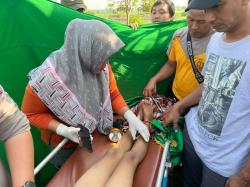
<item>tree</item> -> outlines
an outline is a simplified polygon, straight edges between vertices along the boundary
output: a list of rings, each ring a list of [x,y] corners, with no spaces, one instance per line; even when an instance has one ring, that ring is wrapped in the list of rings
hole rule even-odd
[[[108,4],[107,6],[111,9],[118,9],[116,10],[125,12],[126,16],[126,21],[128,25],[130,22],[130,15],[133,8],[138,4],[138,0],[108,0]]]
[[[151,9],[155,1],[156,0],[141,0],[142,3],[140,9],[143,11],[141,12],[145,12],[147,14],[151,12]]]

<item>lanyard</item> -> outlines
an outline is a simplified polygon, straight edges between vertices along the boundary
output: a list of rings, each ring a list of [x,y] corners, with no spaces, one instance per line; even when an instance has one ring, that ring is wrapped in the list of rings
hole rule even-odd
[[[193,50],[192,45],[192,41],[190,33],[188,31],[187,36],[187,50],[189,57],[192,67],[194,73],[196,78],[199,83],[199,84],[203,83],[204,79],[202,75],[197,68],[195,64]]]

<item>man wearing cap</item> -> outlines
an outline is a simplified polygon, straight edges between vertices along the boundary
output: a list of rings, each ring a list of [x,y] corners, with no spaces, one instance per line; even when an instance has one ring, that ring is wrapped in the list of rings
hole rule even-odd
[[[211,21],[213,28],[218,32],[213,35],[208,46],[205,66],[202,73],[205,80],[196,90],[182,100],[175,104],[164,120],[165,124],[172,122],[176,124],[179,115],[183,113],[188,108],[198,104],[198,106],[192,107],[186,117],[186,125],[184,129],[184,186],[197,187],[195,186],[210,187],[210,186],[217,187],[250,187],[250,86],[249,82],[250,76],[250,53],[249,49],[250,43],[250,0],[192,0],[189,4],[187,10],[192,9],[201,9],[205,10]]]
[[[61,0],[61,4],[62,4],[76,10],[80,12],[84,12],[86,9],[87,8],[84,2],[82,1],[84,0]]]

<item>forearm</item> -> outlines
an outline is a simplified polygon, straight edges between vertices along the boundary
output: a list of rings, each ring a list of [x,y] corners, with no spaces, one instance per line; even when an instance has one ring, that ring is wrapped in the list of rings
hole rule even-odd
[[[54,119],[52,119],[49,124],[48,126],[48,130],[55,132],[56,132],[57,127],[59,126],[60,122]]]
[[[126,112],[130,109],[129,108],[128,106],[125,106],[121,108],[118,112],[119,115],[124,116],[125,112]]]
[[[244,166],[240,171],[238,174],[238,175],[242,177],[242,179],[248,182],[249,185],[250,183],[250,156],[249,156]]]
[[[116,114],[120,114],[120,116],[122,111],[120,111],[123,107],[127,107],[127,105],[124,99],[120,93],[118,89],[114,90],[114,91],[110,93],[111,97],[111,99],[112,107],[114,111]]]
[[[13,187],[19,187],[23,185],[27,181],[34,181],[34,155],[33,142],[31,134],[28,130],[27,132],[22,133],[15,136],[14,136],[6,141],[5,145],[9,164],[11,172]]]
[[[244,166],[239,172],[234,175],[230,177],[229,178],[226,183],[225,186],[226,187],[249,187],[250,185],[250,156],[248,156],[248,160],[246,162]]]
[[[164,80],[170,76],[174,73],[176,68],[176,64],[173,62],[169,62],[165,64],[164,65],[157,74],[154,77],[150,78],[156,82],[156,83],[161,81]]]
[[[184,98],[178,102],[176,103],[179,107],[181,114],[183,114],[186,110],[187,109],[193,106],[198,104],[202,95],[202,85],[199,85],[196,89]]]

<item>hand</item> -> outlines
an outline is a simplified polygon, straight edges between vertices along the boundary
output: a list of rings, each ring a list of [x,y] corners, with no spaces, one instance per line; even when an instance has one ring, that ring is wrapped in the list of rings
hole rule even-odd
[[[156,81],[154,79],[150,79],[150,80],[144,89],[143,93],[144,97],[148,97],[151,96],[156,93]]]
[[[138,131],[145,141],[148,142],[149,140],[150,134],[148,129],[144,123],[138,118],[136,116],[131,110],[129,110],[125,112],[124,116],[127,121],[128,121],[129,125],[129,129],[133,138],[133,140],[135,140],[136,134],[137,130]]]
[[[246,180],[245,178],[240,176],[241,175],[234,175],[230,177],[229,178],[226,183],[225,187],[240,187],[238,186],[242,187],[246,187],[250,186],[250,180]]]
[[[180,107],[178,103],[175,103],[172,107],[163,114],[162,119],[164,125],[168,125],[169,123],[173,123],[174,129],[176,133],[178,130],[178,123],[179,117],[181,114],[181,112]]]
[[[137,30],[139,26],[138,23],[132,23],[129,25],[133,30]]]
[[[80,131],[80,128],[73,127],[71,126],[69,127],[63,124],[59,124],[56,130],[56,132],[57,134],[69,139],[70,140],[78,144],[79,144],[78,132]]]

